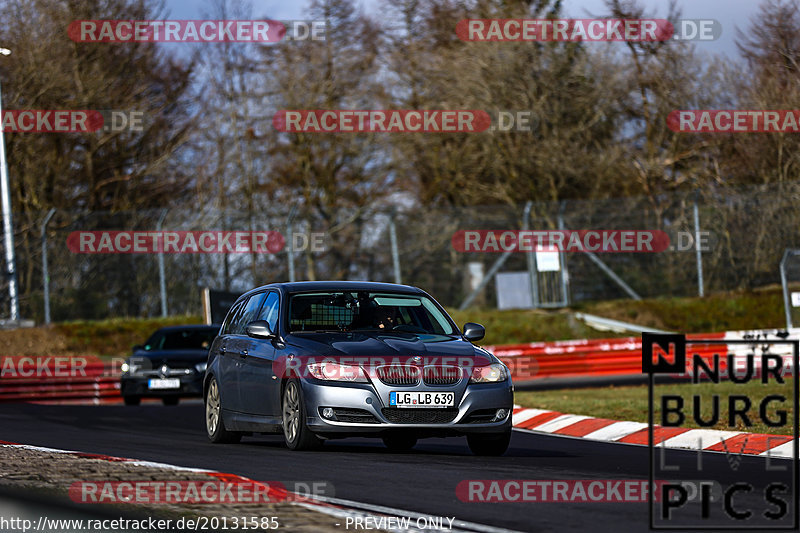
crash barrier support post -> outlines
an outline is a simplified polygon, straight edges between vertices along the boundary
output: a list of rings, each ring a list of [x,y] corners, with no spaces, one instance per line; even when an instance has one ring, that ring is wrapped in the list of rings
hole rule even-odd
[[[50,294],[50,283],[48,261],[48,255],[47,236],[46,229],[49,222],[56,211],[56,208],[51,208],[46,215],[40,227],[41,246],[42,254],[42,274],[43,290],[44,318],[45,324],[51,324]]]

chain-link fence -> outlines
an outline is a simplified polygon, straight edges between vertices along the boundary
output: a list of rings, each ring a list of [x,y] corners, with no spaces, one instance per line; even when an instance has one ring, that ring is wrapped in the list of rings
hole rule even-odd
[[[407,283],[425,288],[447,306],[461,306],[470,296],[481,277],[493,272],[531,272],[531,253],[461,252],[453,244],[453,235],[460,230],[559,230],[660,230],[669,235],[672,249],[656,253],[595,253],[571,252],[562,254],[563,271],[555,278],[545,272],[536,272],[543,289],[565,296],[568,303],[631,297],[698,296],[700,274],[705,292],[780,284],[779,264],[785,248],[800,248],[800,183],[734,189],[730,188],[638,198],[529,204],[527,212],[525,205],[443,209],[377,206],[355,210],[326,212],[308,207],[250,203],[246,209],[181,208],[119,213],[81,213],[57,209],[42,231],[47,212],[30,218],[39,222],[15,234],[22,317],[45,320],[43,253],[47,254],[50,312],[53,321],[129,316],[157,316],[162,312],[161,269],[168,314],[200,314],[202,287],[242,292],[256,285],[291,279],[356,279]],[[158,231],[276,231],[284,235],[284,248],[267,253],[76,253],[76,232],[121,230],[150,232]],[[497,286],[492,277],[470,303],[487,307],[496,306]],[[0,315],[8,316],[8,291],[6,282],[0,289]],[[706,236],[700,255],[692,241],[698,230]]]

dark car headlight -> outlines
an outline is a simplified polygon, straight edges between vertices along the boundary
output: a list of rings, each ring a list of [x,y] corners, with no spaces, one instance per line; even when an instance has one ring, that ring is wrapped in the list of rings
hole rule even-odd
[[[307,365],[308,373],[313,377],[319,380],[358,383],[367,383],[368,379],[360,366],[356,365],[343,364],[332,362],[321,362],[319,363],[311,363]]]
[[[508,377],[508,369],[501,363],[496,363],[486,366],[474,367],[470,379],[470,383],[495,383],[505,381]]]
[[[129,360],[123,363],[120,367],[122,374],[135,375],[142,369],[142,365]]]

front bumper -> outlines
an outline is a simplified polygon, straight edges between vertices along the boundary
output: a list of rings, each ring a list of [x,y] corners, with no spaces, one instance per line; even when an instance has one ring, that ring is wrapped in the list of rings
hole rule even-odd
[[[180,380],[180,384],[179,388],[166,389],[149,389],[149,380],[154,378],[150,376],[123,375],[120,380],[121,396],[152,397],[158,398],[169,397],[201,397],[203,392],[203,383],[204,373],[193,372],[193,374],[177,376],[167,376],[170,378],[176,378]]]
[[[306,410],[306,421],[309,428],[316,433],[332,437],[353,434],[364,436],[404,430],[410,430],[421,435],[463,435],[471,433],[499,433],[510,429],[512,424],[513,390],[510,380],[495,384],[469,384],[456,394],[456,407],[447,409],[390,408],[371,384],[343,384],[301,379]],[[362,413],[365,418],[367,413],[373,418],[368,422],[331,420],[322,417],[320,410],[326,407],[334,408],[338,412],[354,410]],[[499,421],[487,421],[483,414],[505,408],[508,414]],[[431,417],[441,421],[425,423],[424,411],[431,412]],[[357,417],[344,417],[351,421]]]

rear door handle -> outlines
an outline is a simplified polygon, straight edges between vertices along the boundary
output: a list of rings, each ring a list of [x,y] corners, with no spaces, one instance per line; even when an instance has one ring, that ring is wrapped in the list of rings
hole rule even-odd
[[[220,348],[220,354],[225,354],[226,352],[226,346],[224,345],[223,344]]]
[[[242,358],[246,358],[248,355],[248,351],[246,349],[241,351],[240,350],[239,354]]]

